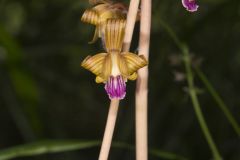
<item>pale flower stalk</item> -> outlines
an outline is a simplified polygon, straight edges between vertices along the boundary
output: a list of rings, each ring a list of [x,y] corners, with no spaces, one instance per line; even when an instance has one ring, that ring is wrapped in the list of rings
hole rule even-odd
[[[140,0],[132,0],[130,1],[129,10],[127,16],[127,21],[124,39],[123,47],[123,51],[128,52],[130,48],[131,43],[134,29],[135,25],[135,21],[139,20],[140,16],[139,7]]]
[[[105,130],[104,135],[100,152],[98,160],[107,160],[108,158],[111,145],[113,134],[117,117],[119,105],[119,100],[117,99],[112,99],[110,104],[109,111],[108,115],[107,122]]]
[[[138,75],[136,91],[136,159],[139,160],[147,160],[148,158],[148,127],[147,123],[148,123],[147,119],[148,109],[148,67],[144,67],[138,71]],[[142,54],[148,61],[149,53],[150,38],[151,22],[151,0],[142,0],[141,3],[141,10],[140,31],[139,52],[139,54]]]

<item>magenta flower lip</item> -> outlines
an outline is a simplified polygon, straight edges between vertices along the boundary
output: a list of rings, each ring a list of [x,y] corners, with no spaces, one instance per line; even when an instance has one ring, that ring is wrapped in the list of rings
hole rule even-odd
[[[110,99],[120,99],[118,100],[124,99],[124,98],[126,94],[126,84],[122,76],[120,75],[119,75],[115,77],[114,76],[110,76],[108,81],[107,81],[105,85],[105,89]]]
[[[194,12],[198,10],[199,5],[196,4],[196,0],[182,0],[182,3],[184,7],[185,7],[187,11],[192,12]]]

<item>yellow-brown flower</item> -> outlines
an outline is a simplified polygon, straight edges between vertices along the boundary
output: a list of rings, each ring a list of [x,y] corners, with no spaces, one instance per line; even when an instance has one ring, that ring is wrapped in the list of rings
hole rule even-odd
[[[110,98],[116,98],[120,99],[124,98],[126,91],[126,87],[125,83],[128,79],[131,80],[135,80],[137,77],[137,70],[147,65],[148,63],[144,56],[140,55],[141,56],[128,52],[122,52],[123,39],[124,35],[126,21],[123,19],[108,19],[104,25],[105,31],[105,39],[106,49],[107,53],[100,53],[93,56],[89,56],[82,62],[81,66],[90,71],[96,75],[96,83],[105,83],[105,88]]]
[[[108,19],[112,19],[114,18],[118,19],[118,18],[122,19],[126,19],[128,9],[124,4],[120,3],[114,3],[108,0],[89,0],[89,3],[95,5],[94,7],[85,11],[81,19],[83,22],[91,24],[96,26],[96,27],[93,39],[88,43],[95,43],[98,38],[102,38],[104,42],[104,35],[105,33],[104,24]]]

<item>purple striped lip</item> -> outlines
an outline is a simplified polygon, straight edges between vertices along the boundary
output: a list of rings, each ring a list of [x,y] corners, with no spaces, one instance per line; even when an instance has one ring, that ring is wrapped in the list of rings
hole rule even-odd
[[[182,0],[182,3],[183,5],[186,9],[187,10],[191,12],[193,12],[197,11],[198,7],[200,7],[196,4],[196,0]]]
[[[126,85],[125,81],[121,75],[119,75],[115,77],[114,76],[110,76],[109,79],[105,85],[105,89],[110,99],[115,99],[113,98],[120,99],[124,99],[124,98],[126,94]]]

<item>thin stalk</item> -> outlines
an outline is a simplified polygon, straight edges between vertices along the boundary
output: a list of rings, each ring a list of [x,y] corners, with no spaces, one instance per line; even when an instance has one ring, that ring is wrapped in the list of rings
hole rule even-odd
[[[206,87],[207,89],[214,99],[227,118],[230,123],[238,135],[239,137],[240,135],[240,127],[236,120],[232,115],[227,106],[220,96],[209,81],[202,71],[197,67],[195,67],[195,70],[197,74]],[[161,25],[166,29],[170,36],[174,41],[177,46],[182,50],[182,45],[180,41],[176,35],[172,30],[165,22],[161,21]]]
[[[147,123],[148,97],[148,67],[144,67],[138,71],[138,76],[136,90],[136,143],[136,159],[139,160],[147,160],[148,158],[148,133],[147,131],[148,127]],[[151,0],[142,0],[141,3],[141,11],[140,30],[139,51],[139,55],[144,55],[147,60],[149,59],[149,50],[150,40],[151,18]]]
[[[198,76],[201,80],[207,89],[208,91],[212,96],[214,100],[215,100],[219,107],[225,115],[229,122],[232,126],[235,131],[238,135],[239,137],[240,135],[240,127],[238,123],[229,110],[227,106],[218,93],[214,88],[202,71],[199,69],[201,68],[195,67],[195,70]]]
[[[115,99],[111,100],[108,116],[105,131],[101,148],[99,158],[99,160],[107,160],[108,158],[109,153],[111,145],[113,134],[115,126],[115,124],[117,116],[119,105],[119,100]]]
[[[198,99],[196,90],[194,84],[194,79],[191,66],[191,62],[189,53],[188,48],[183,46],[183,60],[185,64],[185,66],[187,77],[188,85],[189,89],[189,93],[192,101],[195,112],[199,122],[201,128],[204,134],[209,146],[211,149],[213,156],[215,160],[220,160],[222,159],[220,154],[214,142],[207,125],[202,112],[199,101]]]
[[[203,133],[212,152],[213,156],[215,160],[220,160],[222,159],[220,154],[214,142],[207,125],[202,112],[199,101],[198,99],[196,90],[194,84],[194,79],[191,65],[191,61],[189,53],[188,47],[182,43],[174,32],[165,22],[161,21],[162,27],[166,29],[166,30],[170,36],[174,41],[181,51],[183,55],[183,59],[186,71],[187,79],[189,90],[189,92],[196,115]]]
[[[108,117],[106,126],[103,140],[100,152],[99,159],[100,160],[107,160],[108,158],[109,152],[111,145],[115,124],[116,119],[120,101],[116,99],[112,99],[110,104]],[[139,0],[131,0],[127,17],[127,20],[125,34],[123,44],[123,51],[125,52],[129,51],[130,46],[132,38],[134,27],[137,15],[139,3]]]
[[[132,37],[134,29],[136,19],[138,11],[139,5],[140,0],[131,0],[130,2],[129,9],[127,17],[127,21],[126,25],[124,41],[123,47],[123,51],[127,52],[128,51],[129,51],[132,39]]]

